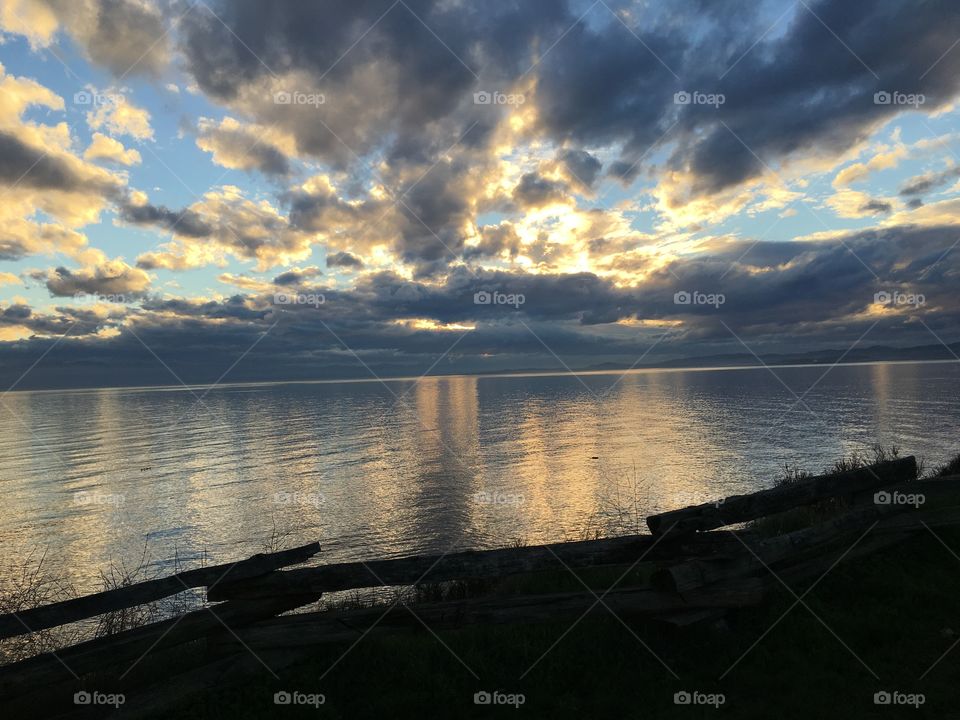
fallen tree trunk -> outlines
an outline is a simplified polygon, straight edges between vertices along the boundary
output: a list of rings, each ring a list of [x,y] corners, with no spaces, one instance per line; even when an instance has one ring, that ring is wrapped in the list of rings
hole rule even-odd
[[[708,558],[687,560],[658,570],[651,576],[651,583],[657,589],[682,592],[714,583],[762,572],[765,568],[793,557],[798,557],[809,551],[817,551],[856,531],[863,530],[879,522],[883,517],[907,510],[881,506],[876,506],[857,509],[823,523],[764,540],[743,542],[737,557],[712,560]]]
[[[654,535],[671,534],[680,535],[709,530],[747,521],[804,505],[809,505],[834,496],[851,494],[916,478],[917,466],[914,456],[888,461],[850,471],[814,477],[801,482],[791,483],[750,494],[733,496],[714,503],[707,503],[647,517],[648,526]]]
[[[483,551],[470,551],[431,556],[416,556],[387,560],[342,563],[285,571],[245,581],[220,583],[209,591],[209,600],[220,600],[277,596],[285,594],[325,593],[368,587],[397,586],[458,580],[490,578],[537,571],[563,569],[564,564],[572,568],[605,565],[628,564],[642,557],[652,560],[661,557],[692,557],[737,551],[739,543],[730,533],[712,533],[708,536],[693,537],[681,544],[662,543],[652,536],[638,535],[615,538]]]
[[[17,612],[0,615],[0,639],[22,635],[162,599],[196,587],[213,586],[222,581],[260,576],[286,566],[303,562],[320,551],[319,543],[314,543],[274,553],[255,555],[245,560],[186,571],[174,575]]]

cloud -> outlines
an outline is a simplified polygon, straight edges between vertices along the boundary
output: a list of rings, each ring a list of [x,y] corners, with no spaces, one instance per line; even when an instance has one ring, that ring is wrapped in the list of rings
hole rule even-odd
[[[46,148],[33,146],[11,133],[0,130],[0,183],[8,186],[58,191],[66,193],[110,193],[116,189],[118,182],[111,176],[99,173],[89,166],[84,166],[72,156],[59,153],[53,154]]]
[[[178,235],[191,238],[205,238],[213,234],[213,227],[202,218],[199,213],[191,209],[187,209],[180,211],[174,211],[162,206],[155,206],[148,203],[140,203],[128,202],[120,206],[120,220],[135,225],[152,225],[173,232]]]
[[[150,279],[147,273],[137,268],[129,266],[120,259],[107,260],[93,267],[71,270],[64,267],[58,267],[36,278],[44,280],[47,288],[53,296],[74,296],[78,294],[119,297],[127,301],[143,294],[150,287]]]
[[[137,259],[137,266],[146,269],[184,270],[212,264],[224,265],[228,256],[244,260],[255,260],[259,270],[303,260],[312,253],[312,236],[292,227],[278,209],[265,200],[255,202],[249,199],[236,186],[225,186],[206,193],[201,200],[180,211],[146,205],[129,205],[124,208],[123,219],[130,222],[157,226],[173,233],[173,240],[161,246],[159,250],[141,254]]]
[[[36,49],[46,47],[52,43],[57,32],[62,29],[69,33],[92,61],[107,68],[116,75],[141,74],[157,76],[169,61],[168,37],[162,17],[156,8],[138,0],[7,0],[0,9],[0,25],[5,31],[25,35]]]
[[[567,188],[563,183],[546,179],[534,173],[524,173],[513,192],[513,198],[521,208],[535,208],[558,202],[563,202],[567,196]]]
[[[118,141],[99,133],[94,133],[90,145],[84,153],[84,159],[90,161],[101,160],[121,165],[129,166],[140,164],[142,159],[138,151],[134,149],[127,149]]]
[[[923,195],[952,181],[960,177],[960,167],[950,167],[944,170],[936,172],[932,172],[912,177],[907,180],[899,190],[901,196],[912,196]]]
[[[566,168],[573,183],[578,184],[588,189],[593,187],[602,168],[602,163],[594,156],[583,150],[564,149],[558,153],[558,159]]]
[[[198,124],[197,147],[213,154],[213,162],[224,167],[249,171],[256,170],[268,175],[287,175],[290,171],[288,155],[296,152],[294,144],[289,137],[284,138],[262,126],[245,125],[232,118],[226,117],[219,124],[209,118],[201,118]],[[279,145],[286,146],[282,150]]]
[[[95,130],[107,129],[114,134],[130,136],[138,140],[151,140],[155,137],[150,122],[151,117],[148,111],[135,105],[124,96],[120,94],[112,94],[108,96],[101,94],[112,99],[100,104],[86,115],[89,126]]]
[[[293,268],[282,273],[273,278],[273,284],[283,286],[296,286],[301,285],[314,278],[322,276],[323,272],[317,266],[312,266],[304,268]]]
[[[364,266],[363,261],[356,256],[346,252],[341,251],[327,256],[326,261],[327,267],[352,268],[358,269]]]
[[[859,210],[860,212],[884,214],[892,212],[893,208],[892,203],[885,201],[876,199],[872,199],[860,206]]]

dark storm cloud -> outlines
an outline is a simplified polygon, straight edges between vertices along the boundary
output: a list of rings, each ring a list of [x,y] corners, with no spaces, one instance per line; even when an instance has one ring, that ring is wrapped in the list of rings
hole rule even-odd
[[[149,277],[140,269],[131,267],[120,261],[111,261],[97,267],[72,270],[61,266],[54,269],[44,276],[33,274],[34,279],[43,279],[50,294],[54,296],[64,297],[82,295],[100,296],[119,302],[129,302],[143,295],[149,287]]]
[[[480,243],[465,248],[464,255],[465,259],[484,258],[496,258],[505,253],[512,258],[517,256],[521,249],[522,243],[518,234],[512,226],[508,225],[488,226],[480,226]]]
[[[552,38],[562,32],[569,17],[565,4],[545,0],[475,6],[418,0],[392,5],[384,0],[340,0],[320,4],[286,0],[266,4],[253,0],[213,2],[213,13],[191,13],[183,20],[181,41],[189,69],[204,92],[223,102],[245,101],[245,90],[276,73],[279,78],[297,70],[319,87],[290,87],[289,91],[322,93],[327,101],[316,110],[262,103],[253,109],[264,119],[276,118],[294,132],[301,152],[341,162],[352,159],[340,139],[352,150],[362,154],[382,144],[387,137],[397,138],[388,154],[411,158],[424,157],[428,148],[441,149],[426,130],[452,115],[477,88],[475,72],[485,67],[490,81],[516,76],[526,67],[531,40],[542,33]],[[459,120],[452,131],[458,135],[466,128]]]
[[[241,102],[262,120],[277,119],[295,134],[300,151],[341,163],[355,163],[338,138],[360,155],[379,147],[391,162],[426,162],[447,148],[473,121],[479,124],[463,141],[465,152],[486,144],[495,107],[472,105],[472,94],[478,90],[504,89],[528,70],[537,77],[535,97],[541,131],[558,143],[570,141],[580,147],[562,159],[589,186],[599,169],[587,153],[591,147],[620,146],[622,155],[611,164],[610,175],[628,180],[641,169],[633,164],[672,127],[664,141],[675,143],[671,164],[692,171],[696,193],[715,193],[757,176],[766,165],[798,151],[838,152],[861,140],[879,123],[910,106],[873,101],[877,92],[924,94],[923,112],[945,105],[960,87],[960,54],[947,52],[960,31],[960,15],[943,2],[822,0],[794,6],[767,39],[763,33],[782,8],[773,6],[774,18],[761,17],[754,2],[731,0],[716,4],[693,1],[637,12],[636,7],[611,6],[625,18],[622,24],[604,7],[596,5],[582,22],[575,22],[584,9],[560,1],[471,5],[422,0],[392,7],[385,0],[316,4],[288,1],[266,4],[245,0],[213,5],[227,27],[205,12],[186,16],[181,39],[188,66],[201,88],[220,102]],[[330,96],[316,111],[262,102],[251,106],[246,91],[269,78],[269,68],[279,76],[296,71],[322,80]],[[673,102],[677,91],[723,94],[721,105]],[[367,29],[369,33],[344,56],[344,52]],[[421,18],[444,43],[424,28]]]
[[[840,242],[775,242],[739,240],[648,273],[640,285],[624,287],[590,273],[556,274],[453,270],[438,284],[404,278],[388,271],[362,276],[351,291],[300,282],[299,291],[325,297],[321,304],[276,305],[272,293],[207,301],[145,299],[136,313],[128,317],[138,337],[152,347],[165,347],[164,360],[189,382],[214,381],[238,357],[245,356],[233,379],[360,377],[369,372],[351,352],[357,353],[379,376],[423,372],[462,335],[453,356],[457,369],[468,371],[491,367],[481,356],[495,357],[501,368],[552,367],[558,364],[541,342],[568,362],[585,364],[615,357],[635,361],[660,335],[667,334],[655,358],[700,355],[707,352],[746,353],[727,326],[760,352],[802,342],[806,348],[846,348],[869,329],[872,344],[934,344],[918,316],[936,333],[950,333],[960,320],[960,301],[953,289],[960,274],[960,255],[943,254],[955,240],[955,228],[904,227],[849,234]],[[72,345],[69,360],[118,383],[126,371],[148,382],[168,381],[162,368],[145,354],[138,339],[121,328],[120,336]],[[64,332],[74,321],[83,320],[82,333],[114,322],[64,313],[40,315],[21,305],[3,309],[0,324],[27,327],[38,333]],[[927,305],[913,310],[865,316],[879,291],[923,292]],[[675,303],[675,294],[683,291],[726,295],[720,306]],[[474,330],[425,331],[404,321],[422,317],[442,324],[473,324]],[[683,326],[609,326],[610,322],[625,319],[683,321]],[[524,296],[516,305],[476,301],[480,292]],[[49,373],[59,368],[56,354],[44,361]],[[4,357],[27,357],[6,346]]]
[[[822,153],[843,151],[865,137],[875,125],[908,108],[893,102],[875,102],[876,93],[924,94],[924,112],[944,105],[958,92],[960,57],[946,52],[960,32],[960,15],[941,2],[919,3],[901,0],[879,4],[867,1],[823,0],[806,8],[800,3],[786,33],[753,49],[719,82],[715,67],[701,66],[698,72],[685,73],[689,88],[724,94],[725,102],[716,109],[692,104],[681,106],[681,125],[688,133],[699,127],[703,139],[689,140],[673,160],[677,166],[688,162],[697,175],[702,192],[712,192],[734,185],[760,173],[763,165],[797,151],[814,149]],[[756,40],[745,35],[728,48],[728,67]]]
[[[909,178],[904,184],[899,191],[900,196],[913,196],[926,194],[932,190],[940,187],[960,177],[960,167],[952,167],[942,171],[923,174]]]
[[[562,200],[567,196],[567,188],[564,183],[548,180],[535,173],[525,173],[513,191],[513,197],[516,203],[522,208],[535,208],[554,202]]]
[[[63,158],[27,144],[8,132],[0,131],[0,183],[44,190],[106,194],[114,192],[117,187],[116,183],[92,178],[78,171],[78,166],[70,163]]]
[[[465,239],[464,228],[472,219],[464,184],[470,172],[462,160],[458,162],[442,162],[436,165],[427,176],[405,193],[398,208],[403,221],[395,250],[404,261],[415,264],[417,274],[421,276],[435,274],[463,253]]]
[[[860,206],[859,211],[863,213],[884,214],[891,213],[893,208],[892,204],[886,201],[876,199],[872,199]]]
[[[361,259],[347,252],[338,252],[327,256],[326,261],[327,267],[357,268],[361,268],[365,265]]]
[[[168,37],[162,14],[151,10],[149,5],[129,0],[88,0],[82,3],[75,0],[37,0],[42,4],[48,6],[84,49],[92,61],[107,68],[116,75],[141,74],[158,75],[166,64]],[[168,7],[171,3],[161,0],[160,7]]]
[[[60,336],[69,332],[69,336],[76,337],[96,333],[111,321],[88,310],[73,308],[57,308],[57,314],[49,314],[35,313],[30,307],[22,304],[14,304],[0,310],[0,327],[25,327],[30,331],[39,335]],[[18,351],[8,346],[1,350],[6,350],[8,355],[14,354]],[[33,347],[20,347],[28,353],[33,352]]]
[[[136,225],[147,225],[162,228],[180,235],[197,238],[209,237],[213,233],[213,229],[201,218],[194,212],[188,209],[177,211],[171,210],[163,206],[157,206],[149,204],[137,204],[125,203],[119,209],[120,218],[125,222]]]
[[[557,157],[565,166],[575,179],[588,188],[592,188],[602,168],[602,163],[595,157],[586,151],[566,149],[560,152]]]
[[[295,286],[300,285],[309,280],[323,275],[323,273],[318,267],[313,266],[302,269],[298,268],[288,271],[282,273],[273,278],[272,282],[276,285],[287,286]]]
[[[617,23],[577,26],[541,65],[538,95],[543,126],[554,139],[571,139],[589,147],[621,142],[624,156],[611,165],[611,174],[629,181],[640,169],[633,164],[670,128],[666,141],[676,143],[672,165],[692,171],[696,193],[716,193],[760,174],[766,165],[798,151],[840,152],[865,137],[875,125],[910,107],[873,102],[876,93],[924,94],[923,112],[947,104],[960,88],[960,56],[947,52],[960,32],[960,16],[942,2],[917,3],[901,0],[879,4],[863,0],[825,0],[796,5],[785,31],[752,47],[764,31],[756,32],[755,3],[727,2],[702,20],[703,3],[672,5],[662,24],[636,31],[642,43]],[[723,104],[675,103],[675,92],[723,94]],[[703,33],[688,32],[690,27],[702,27]]]

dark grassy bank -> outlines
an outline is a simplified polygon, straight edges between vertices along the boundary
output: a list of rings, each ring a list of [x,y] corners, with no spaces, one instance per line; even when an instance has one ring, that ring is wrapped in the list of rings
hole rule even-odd
[[[279,682],[265,670],[257,680],[213,689],[205,698],[182,708],[183,718],[327,717],[332,718],[416,717],[669,718],[723,717],[728,718],[960,718],[960,648],[951,649],[960,637],[960,528],[925,532],[879,554],[838,563],[821,581],[777,588],[762,606],[729,613],[723,620],[681,628],[627,618],[621,622],[600,605],[573,628],[569,621],[533,626],[472,627],[435,634],[428,629],[401,635],[364,637],[356,642],[318,648],[311,658],[278,672]],[[580,590],[584,587],[568,570],[502,581],[492,586],[447,586],[445,595]],[[275,705],[274,692],[322,693],[326,702],[316,708]],[[619,577],[623,569],[605,568],[577,574],[600,594]],[[480,691],[523,694],[523,705],[476,705],[473,696]],[[676,705],[675,692],[723,694],[721,705]],[[922,695],[922,704],[876,705],[874,695],[881,692]],[[824,518],[831,507],[804,510],[806,522]],[[435,600],[441,589],[428,587],[410,599]],[[956,460],[934,472],[954,475],[960,462]],[[803,519],[792,516],[777,525],[802,525]]]
[[[954,650],[929,670],[960,636],[960,561],[950,550],[960,553],[960,529],[918,537],[893,550],[838,566],[804,598],[805,608],[784,588],[761,607],[730,614],[724,624],[678,628],[626,620],[626,627],[600,607],[570,631],[571,622],[523,627],[468,628],[434,637],[430,632],[382,637],[369,636],[356,643],[318,649],[312,659],[281,672],[277,683],[265,671],[259,680],[214,690],[205,698],[182,709],[183,718],[336,717],[515,717],[572,718],[592,717],[867,718],[885,717],[958,718],[960,649]],[[272,695],[279,690],[324,694],[326,703],[318,709],[275,706]],[[683,690],[725,694],[725,703],[719,708],[674,705],[674,693]],[[474,693],[483,690],[525,694],[521,708],[474,705]],[[874,705],[874,693],[883,690],[925,694],[921,708]],[[574,589],[582,586],[570,575],[544,578],[544,587]],[[599,590],[609,585],[609,573],[589,583]],[[523,679],[519,678],[545,653],[542,659]]]

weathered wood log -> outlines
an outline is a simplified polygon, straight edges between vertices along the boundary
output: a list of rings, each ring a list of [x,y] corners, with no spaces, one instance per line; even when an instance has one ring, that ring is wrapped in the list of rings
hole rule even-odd
[[[730,497],[718,502],[703,504],[650,516],[646,520],[653,535],[668,533],[679,535],[709,530],[747,521],[840,495],[850,494],[916,478],[917,466],[914,456],[888,461],[846,472],[817,476],[801,482],[791,483],[749,494]]]
[[[229,632],[252,622],[266,619],[316,600],[316,596],[288,596],[250,601],[231,602],[192,611],[176,618],[161,621],[108,636],[91,640],[51,653],[46,653],[0,667],[0,697],[9,698],[43,687],[71,681],[70,671],[78,675],[115,671],[116,675],[123,674],[147,655],[196,640],[212,633]]]
[[[762,600],[762,582],[754,577],[733,584],[701,588],[687,594],[664,593],[646,589],[613,590],[606,594],[585,592],[556,593],[418,604],[408,607],[377,608],[337,612],[304,613],[260,622],[237,631],[238,638],[255,652],[265,649],[294,649],[355,639],[365,633],[382,633],[402,631],[425,631],[423,622],[434,632],[476,624],[494,624],[558,622],[578,617],[590,608],[601,618],[607,611],[602,604],[595,604],[598,596],[603,596],[603,603],[616,613],[625,616],[635,615],[648,616],[706,608],[741,607],[759,604]]]
[[[319,543],[314,543],[274,553],[254,555],[246,560],[190,570],[173,575],[18,612],[0,615],[0,639],[17,636],[85,619],[106,613],[162,599],[194,587],[215,586],[218,582],[260,576],[283,567],[303,562],[320,551]]]
[[[665,591],[686,591],[707,585],[763,572],[765,568],[792,558],[799,558],[808,551],[819,551],[854,532],[861,531],[887,516],[908,511],[908,508],[893,506],[873,506],[859,508],[816,525],[764,540],[745,539],[738,556],[713,559],[699,558],[672,564],[657,571],[650,577],[653,587]]]
[[[210,600],[268,597],[291,593],[303,594],[385,586],[401,586],[419,583],[488,578],[548,570],[562,570],[565,563],[570,568],[631,563],[642,556],[650,560],[666,557],[692,557],[736,551],[740,544],[731,534],[722,532],[700,537],[691,537],[680,544],[662,543],[647,534],[597,540],[581,541],[538,546],[452,553],[441,556],[416,556],[387,560],[342,563],[290,570],[239,582],[224,582],[211,589],[208,596]]]
[[[942,480],[930,480],[900,486],[907,497],[918,495],[917,490],[926,490],[928,494],[923,503],[916,506],[903,504],[883,504],[861,507],[820,524],[757,542],[747,542],[752,552],[746,548],[740,558],[693,559],[663,568],[652,574],[651,581],[654,588],[666,591],[682,591],[755,573],[763,573],[767,567],[776,569],[786,564],[798,565],[809,562],[810,567],[820,567],[824,557],[835,557],[834,547],[853,540],[856,534],[872,526],[870,538],[857,548],[859,557],[866,548],[884,549],[891,542],[886,536],[894,536],[893,542],[928,528],[960,527],[960,499],[956,495],[957,488],[951,487]],[[942,507],[928,507],[929,502],[948,500],[957,504]]]

